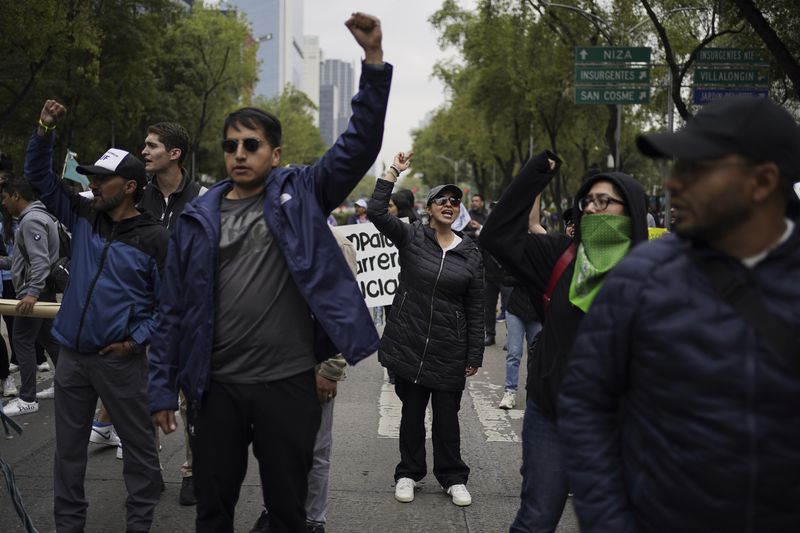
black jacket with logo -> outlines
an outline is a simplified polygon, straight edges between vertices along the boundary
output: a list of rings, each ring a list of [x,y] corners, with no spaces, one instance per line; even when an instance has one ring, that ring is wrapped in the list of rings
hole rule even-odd
[[[434,230],[418,221],[407,225],[388,213],[388,203],[393,184],[386,180],[379,179],[368,207],[368,217],[382,233],[391,239],[398,249],[401,269],[398,287],[383,335],[379,352],[379,361],[402,378],[432,389],[458,391],[465,387],[465,367],[481,367],[484,348],[483,271],[481,254],[475,241],[464,235],[457,246],[444,254],[436,239]]]

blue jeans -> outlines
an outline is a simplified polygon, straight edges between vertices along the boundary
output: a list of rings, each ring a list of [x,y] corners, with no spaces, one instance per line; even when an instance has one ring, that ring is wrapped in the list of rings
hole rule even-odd
[[[567,472],[560,441],[555,423],[545,417],[530,397],[527,401],[523,424],[523,461],[520,471],[523,478],[521,492],[520,508],[510,529],[510,533],[550,533],[555,530],[560,520],[568,494]]]
[[[525,322],[517,316],[506,311],[507,343],[505,390],[510,391],[516,391],[518,387],[519,373],[519,368],[523,353],[523,347],[526,345],[525,338],[529,344],[537,333],[541,330],[542,326],[539,322],[533,321],[529,322]]]

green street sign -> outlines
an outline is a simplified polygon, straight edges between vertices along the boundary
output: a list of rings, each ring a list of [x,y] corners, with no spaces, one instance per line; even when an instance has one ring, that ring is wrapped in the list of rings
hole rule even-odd
[[[599,88],[575,87],[575,104],[646,104],[650,102],[650,91],[649,87],[641,88]]]
[[[695,86],[724,86],[731,85],[752,87],[768,85],[769,81],[768,75],[766,71],[757,69],[717,68],[695,68],[693,78]]]
[[[587,46],[575,48],[575,63],[650,63],[651,49],[648,47],[608,47]]]
[[[747,49],[725,48],[704,48],[699,51],[694,61],[698,64],[768,64],[768,54],[766,49]]]
[[[616,68],[610,67],[575,67],[575,82],[577,86],[596,85],[625,85],[644,84],[646,85],[650,83],[650,71],[649,67],[620,67]]]

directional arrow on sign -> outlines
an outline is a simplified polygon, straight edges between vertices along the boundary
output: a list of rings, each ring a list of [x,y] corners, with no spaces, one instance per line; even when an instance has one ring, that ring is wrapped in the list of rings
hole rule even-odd
[[[639,94],[639,99],[643,101],[647,100],[648,98],[648,92],[646,91],[640,91]]]
[[[580,55],[582,60],[586,60],[587,55],[588,57],[588,52],[584,49],[580,51],[579,54]]]
[[[639,77],[640,80],[645,79],[647,79],[648,73],[646,70],[644,70],[640,72]]]

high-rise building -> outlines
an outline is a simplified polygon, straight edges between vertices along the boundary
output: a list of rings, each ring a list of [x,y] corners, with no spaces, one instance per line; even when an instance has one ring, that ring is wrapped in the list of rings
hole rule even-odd
[[[318,36],[304,36],[304,70],[303,83],[301,89],[318,108],[320,107],[320,71],[321,55]],[[315,125],[319,126],[319,109],[313,112]]]
[[[341,133],[345,131],[351,114],[350,100],[354,94],[354,71],[352,63],[334,59],[325,59],[320,66],[320,113],[319,124],[324,141],[331,145]],[[326,106],[325,112],[323,112],[322,98],[323,90],[327,91],[326,87],[336,87],[337,104],[335,109]],[[333,132],[329,137],[326,132]]]
[[[279,95],[288,83],[299,89],[303,86],[304,65],[303,54],[303,2],[295,0],[232,0],[228,2],[243,13],[252,26],[252,37],[259,45],[257,56],[259,63],[258,80],[253,94],[270,98]]]
[[[319,86],[319,125],[320,133],[325,143],[329,146],[333,144],[339,135],[335,118],[340,114],[339,109],[339,99],[338,88],[334,85],[328,84]]]

